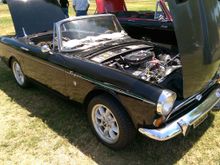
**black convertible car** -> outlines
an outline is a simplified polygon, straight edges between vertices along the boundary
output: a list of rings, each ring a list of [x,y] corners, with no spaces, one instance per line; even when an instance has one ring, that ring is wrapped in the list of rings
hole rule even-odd
[[[219,38],[220,22],[220,6],[217,0],[184,0],[168,1],[170,9],[174,19],[174,25],[178,43],[178,52],[159,46],[154,43],[132,39],[126,34],[114,15],[99,15],[70,18],[66,18],[56,0],[7,0],[13,20],[16,32],[16,36],[0,36],[0,58],[11,68],[17,84],[21,87],[26,87],[30,80],[34,80],[72,100],[82,103],[87,110],[89,121],[92,129],[100,141],[112,149],[119,149],[125,147],[135,136],[137,130],[146,136],[161,141],[168,140],[180,134],[187,135],[190,128],[195,128],[204,121],[208,114],[220,99],[219,78],[220,74],[219,70],[220,44]]]

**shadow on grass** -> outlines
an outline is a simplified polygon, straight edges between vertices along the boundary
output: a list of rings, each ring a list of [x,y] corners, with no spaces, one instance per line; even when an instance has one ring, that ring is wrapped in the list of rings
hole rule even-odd
[[[192,131],[187,137],[183,138],[181,136],[166,142],[158,142],[142,136],[139,134],[132,144],[122,151],[113,151],[100,144],[90,130],[86,116],[86,114],[80,105],[60,98],[37,86],[25,90],[18,87],[15,83],[9,70],[1,66],[0,69],[0,90],[4,91],[10,98],[18,104],[26,109],[30,112],[30,117],[37,117],[47,124],[49,128],[68,140],[71,144],[77,147],[82,152],[90,157],[96,162],[103,165],[110,164],[121,165],[126,164],[174,164],[184,156],[193,146],[212,124],[215,116],[210,115],[206,121],[195,130]]]

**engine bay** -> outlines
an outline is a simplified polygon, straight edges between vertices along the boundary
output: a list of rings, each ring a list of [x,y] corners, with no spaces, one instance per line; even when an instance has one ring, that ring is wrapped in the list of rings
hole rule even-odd
[[[109,51],[94,57],[91,60],[108,66],[109,67],[123,71],[141,79],[152,83],[156,83],[158,84],[164,81],[166,77],[176,70],[181,68],[182,67],[180,59],[179,54],[175,54],[171,53],[169,54],[168,50],[159,48],[152,47],[150,46],[146,48],[143,44],[135,47],[129,47],[114,51]]]
[[[176,92],[178,98],[182,98],[183,94],[182,87],[183,83],[182,76],[182,67],[179,53],[176,51],[172,51],[169,49],[158,46],[133,45],[131,46],[124,47],[120,49],[116,49],[102,53],[92,57],[91,60],[98,63],[102,64],[113,69],[119,70],[135,77],[144,81],[159,85],[164,88],[169,89]]]

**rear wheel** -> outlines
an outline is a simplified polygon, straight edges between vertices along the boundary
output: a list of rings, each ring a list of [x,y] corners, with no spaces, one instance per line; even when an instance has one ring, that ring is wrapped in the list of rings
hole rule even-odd
[[[16,81],[16,82],[19,86],[24,88],[28,86],[28,80],[26,76],[24,74],[22,70],[21,66],[17,60],[16,59],[12,59],[12,60],[11,64],[14,77]]]
[[[110,97],[103,95],[102,95],[92,99],[88,107],[88,117],[93,131],[100,141],[107,146],[113,149],[121,149],[125,147],[134,139],[136,131],[130,119],[123,109],[115,100]]]

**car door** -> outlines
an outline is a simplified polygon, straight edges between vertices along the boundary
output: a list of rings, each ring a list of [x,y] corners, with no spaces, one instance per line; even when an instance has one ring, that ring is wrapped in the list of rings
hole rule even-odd
[[[57,53],[42,53],[39,49],[39,48],[32,48],[25,50],[29,52],[23,57],[24,71],[26,75],[30,78],[31,78],[44,85],[65,95],[66,90],[66,86],[65,69],[63,69],[64,61],[61,55]]]

